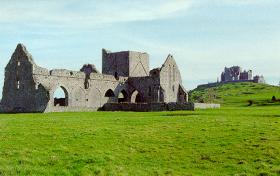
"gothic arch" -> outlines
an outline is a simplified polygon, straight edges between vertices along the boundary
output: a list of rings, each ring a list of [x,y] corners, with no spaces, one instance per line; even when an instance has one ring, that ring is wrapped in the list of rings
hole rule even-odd
[[[141,94],[136,90],[135,89],[131,95],[131,103],[141,103],[143,100],[143,98]]]
[[[108,89],[105,94],[105,97],[115,97],[115,95],[112,89]]]
[[[114,91],[112,89],[108,89],[105,93],[105,95],[103,95],[107,98],[107,102],[109,103],[114,102],[116,102],[116,97]]]
[[[69,104],[69,94],[67,90],[64,86],[58,86],[55,90],[54,88],[53,95],[53,105],[56,106],[68,106]],[[59,94],[63,94],[64,95],[59,95]],[[58,95],[55,94],[58,93]]]
[[[128,102],[128,95],[126,91],[124,90],[123,90],[119,92],[118,97],[118,102]]]

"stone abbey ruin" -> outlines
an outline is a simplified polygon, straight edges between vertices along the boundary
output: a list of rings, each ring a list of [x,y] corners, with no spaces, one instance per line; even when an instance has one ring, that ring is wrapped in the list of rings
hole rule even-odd
[[[129,110],[142,111],[159,110],[182,109],[190,109],[190,103],[188,103],[188,92],[183,88],[180,72],[176,63],[172,55],[169,54],[162,67],[149,70],[149,55],[145,53],[129,51],[113,52],[103,49],[102,52],[102,73],[98,72],[93,64],[84,64],[80,71],[74,71],[63,69],[59,69],[49,70],[36,65],[32,57],[28,52],[23,44],[18,45],[5,69],[5,77],[1,103],[1,112],[43,112],[66,111],[86,111],[107,110]],[[58,87],[62,89],[65,96],[62,98],[55,98],[54,93]]]

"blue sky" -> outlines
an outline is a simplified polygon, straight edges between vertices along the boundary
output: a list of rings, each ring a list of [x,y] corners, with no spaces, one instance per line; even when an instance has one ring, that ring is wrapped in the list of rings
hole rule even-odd
[[[225,66],[239,65],[245,69],[252,69],[254,74],[263,74],[269,84],[278,84],[280,80],[280,1],[276,0],[141,0],[106,0],[102,1],[92,0],[43,0],[39,1],[31,0],[0,0],[0,91],[2,91],[4,76],[4,68],[18,43],[24,43],[38,65],[51,69],[56,68],[63,68],[77,70],[85,63],[93,63],[101,71],[101,49],[105,48],[113,51],[128,50],[144,51],[150,53],[150,62],[151,68],[161,66],[168,54],[173,54],[181,71],[184,85],[188,89],[192,89],[198,84],[215,81]]]

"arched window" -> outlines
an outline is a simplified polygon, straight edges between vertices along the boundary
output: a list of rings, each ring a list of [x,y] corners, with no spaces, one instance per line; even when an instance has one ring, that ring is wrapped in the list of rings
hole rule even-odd
[[[20,81],[18,79],[16,83],[16,88],[19,89],[20,89]]]
[[[131,102],[134,103],[139,103],[143,101],[142,98],[141,94],[136,90],[132,93],[131,98]]]
[[[115,96],[114,92],[110,89],[106,91],[105,96],[106,97],[115,97]]]
[[[118,97],[118,102],[127,102],[127,101],[128,97],[127,99],[128,95],[127,92],[125,90],[121,90],[123,91],[119,92]]]
[[[68,106],[68,93],[66,89],[63,87],[62,86],[58,87],[54,92],[54,96],[53,94],[54,100],[54,106]]]

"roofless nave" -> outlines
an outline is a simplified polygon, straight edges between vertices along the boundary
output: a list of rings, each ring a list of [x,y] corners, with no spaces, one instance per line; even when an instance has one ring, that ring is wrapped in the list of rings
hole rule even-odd
[[[89,64],[83,65],[80,71],[74,71],[63,69],[48,70],[37,65],[31,55],[23,44],[18,45],[5,69],[5,78],[1,104],[3,112],[38,112],[69,111],[98,110],[108,103],[119,104],[126,102],[127,107],[133,104],[154,104],[170,103],[183,104],[188,102],[188,95],[182,84],[182,81],[179,69],[172,55],[169,54],[162,67],[150,70],[149,65],[149,54],[129,51],[116,52],[112,52],[102,49],[102,73],[98,72],[93,65]],[[59,88],[63,89],[65,95],[64,98],[54,98],[54,92]]]

